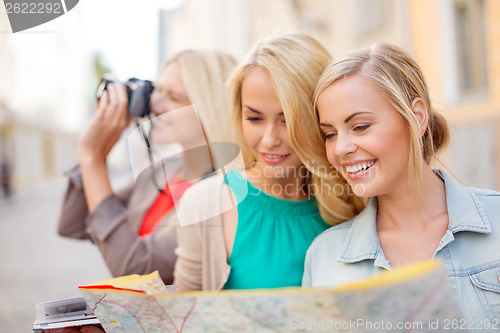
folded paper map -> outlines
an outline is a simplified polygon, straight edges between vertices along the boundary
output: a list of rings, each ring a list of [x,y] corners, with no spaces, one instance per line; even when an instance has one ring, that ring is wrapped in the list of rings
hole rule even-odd
[[[134,275],[79,287],[82,294],[107,332],[254,332],[293,332],[297,331],[320,332],[327,330],[333,332],[370,331],[391,332],[437,332],[445,322],[462,318],[459,307],[448,281],[446,273],[439,262],[430,262],[399,268],[364,281],[334,289],[288,288],[242,291],[196,292],[177,294],[169,293],[168,287],[164,287],[157,272],[142,276]]]

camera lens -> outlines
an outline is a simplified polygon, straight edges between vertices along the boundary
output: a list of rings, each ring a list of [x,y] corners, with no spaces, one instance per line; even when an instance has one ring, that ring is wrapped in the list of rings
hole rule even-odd
[[[125,84],[128,100],[128,114],[133,117],[144,117],[150,114],[151,111],[150,106],[150,98],[154,88],[154,86],[152,82],[148,80],[142,80],[135,78],[130,78]],[[103,78],[100,82],[96,90],[96,97],[99,101],[104,91],[108,89],[108,84],[113,82],[112,80]]]
[[[151,111],[150,106],[150,98],[152,93],[154,89],[153,83],[148,80],[141,80],[134,78],[130,78],[126,84],[129,101],[128,112],[130,116],[137,117],[143,117],[149,115]]]

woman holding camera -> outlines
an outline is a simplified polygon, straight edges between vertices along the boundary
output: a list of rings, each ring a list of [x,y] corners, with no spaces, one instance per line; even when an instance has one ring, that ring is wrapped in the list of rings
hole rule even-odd
[[[59,235],[80,239],[90,239],[98,246],[112,275],[145,274],[157,270],[166,284],[171,284],[173,280],[173,271],[176,258],[174,251],[177,244],[175,230],[172,219],[175,214],[174,206],[185,190],[197,179],[211,171],[210,163],[195,163],[190,154],[183,154],[173,174],[168,176],[169,186],[159,191],[166,183],[144,185],[140,179],[165,179],[162,166],[153,166],[142,174],[151,174],[138,179],[122,190],[115,192],[111,186],[106,165],[106,159],[110,151],[132,120],[127,113],[128,99],[125,87],[119,83],[110,83],[96,105],[96,112],[90,124],[78,141],[79,166],[69,172],[69,184],[64,199],[58,227]],[[180,53],[169,60],[164,65],[151,100],[151,112],[158,120],[152,130],[150,139],[144,132],[144,139],[159,144],[176,142],[183,146],[184,151],[210,141],[234,141],[224,120],[229,117],[224,86],[226,76],[235,63],[232,57],[224,53],[188,50]],[[194,128],[174,131],[174,126],[191,123]],[[193,104],[196,106],[197,113],[193,112],[193,108],[183,108]],[[195,131],[195,127],[202,129]]]

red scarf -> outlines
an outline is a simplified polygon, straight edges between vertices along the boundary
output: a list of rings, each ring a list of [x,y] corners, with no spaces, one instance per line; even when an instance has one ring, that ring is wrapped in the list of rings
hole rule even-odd
[[[161,220],[172,210],[184,193],[193,183],[179,177],[178,174],[174,174],[169,182],[173,188],[172,192],[167,183],[164,189],[161,191],[164,193],[158,195],[154,202],[144,217],[139,232],[139,236],[145,236],[153,232]]]

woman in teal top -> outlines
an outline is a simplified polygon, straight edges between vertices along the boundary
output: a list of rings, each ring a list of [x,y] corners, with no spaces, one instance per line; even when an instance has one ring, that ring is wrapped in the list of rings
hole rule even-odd
[[[232,270],[223,289],[241,289],[268,288],[300,285],[302,278],[304,262],[304,254],[316,236],[330,227],[323,220],[313,199],[295,201],[277,198],[264,192],[245,179],[236,171],[232,171],[227,176],[229,184],[238,201],[238,224],[232,252],[229,261]]]
[[[177,291],[288,287],[300,286],[306,250],[314,238],[328,227],[322,218],[330,224],[349,219],[361,210],[361,205],[356,197],[339,194],[339,204],[333,210],[324,210],[315,206],[314,191],[333,189],[321,187],[314,176],[306,169],[294,143],[295,133],[314,121],[308,117],[297,118],[300,110],[312,113],[312,95],[315,83],[331,58],[328,52],[318,41],[306,34],[296,33],[271,38],[261,41],[232,75],[229,82],[232,111],[242,155],[245,161],[245,170],[240,175],[233,171],[224,178],[204,180],[186,191],[177,210],[181,225],[191,225],[177,229],[178,240],[177,259],[174,275],[174,283],[178,285]],[[202,212],[221,205],[215,198],[229,192],[220,189],[224,186],[235,194],[238,206],[215,216]],[[189,216],[193,221],[184,223]],[[314,146],[323,142],[310,142]]]

